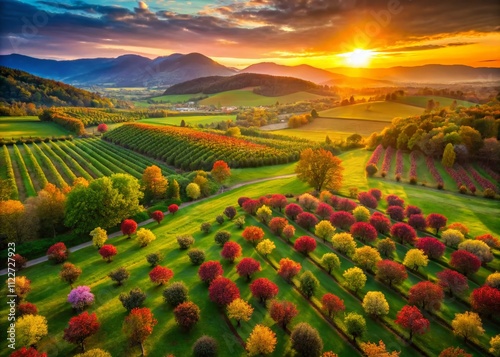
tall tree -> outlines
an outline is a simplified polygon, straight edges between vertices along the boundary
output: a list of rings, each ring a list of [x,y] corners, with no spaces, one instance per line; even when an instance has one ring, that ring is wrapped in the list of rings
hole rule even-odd
[[[455,314],[455,318],[451,323],[453,329],[453,333],[459,337],[463,337],[466,342],[469,340],[474,340],[484,334],[484,330],[482,326],[482,322],[478,314],[468,311],[464,313],[459,313]]]
[[[452,143],[448,143],[445,148],[443,153],[442,162],[443,166],[448,167],[453,167],[453,166],[455,162],[456,154],[454,150],[454,147]]]
[[[56,226],[62,223],[64,216],[66,197],[65,193],[61,189],[50,183],[48,183],[45,188],[39,191],[37,197],[31,198],[29,204],[36,206],[36,211],[41,223],[42,229],[45,228],[51,231],[54,237],[56,236]]]
[[[231,176],[231,172],[229,167],[227,163],[222,160],[217,160],[213,165],[213,167],[211,171],[211,174],[215,181],[220,185],[221,185]]]
[[[249,356],[264,355],[270,354],[274,351],[277,341],[276,334],[268,327],[259,324],[255,326],[246,342],[246,348]]]
[[[153,331],[153,329],[157,322],[149,308],[134,308],[130,313],[124,320],[123,329],[130,342],[134,344],[139,344],[141,348],[142,355],[145,356],[145,352],[143,344],[145,340],[150,336]]]
[[[314,150],[310,148],[301,151],[300,159],[295,170],[299,179],[306,182],[318,191],[325,189],[337,190],[341,187],[342,181],[342,175],[343,167],[341,166],[342,162],[339,158],[334,156],[331,152],[321,149]]]
[[[153,165],[146,168],[143,173],[142,178],[142,184],[147,198],[154,199],[158,199],[164,197],[167,191],[168,185],[168,180],[163,176],[160,167]]]
[[[100,329],[100,324],[95,313],[90,314],[87,312],[83,312],[83,313],[70,319],[68,327],[64,330],[64,334],[63,339],[71,343],[79,345],[82,351],[85,351],[85,340],[96,333]]]

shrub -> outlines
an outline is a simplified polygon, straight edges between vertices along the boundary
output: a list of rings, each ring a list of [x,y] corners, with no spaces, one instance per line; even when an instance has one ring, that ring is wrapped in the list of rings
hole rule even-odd
[[[249,257],[244,257],[236,266],[236,270],[238,274],[239,275],[248,279],[246,280],[250,280],[252,275],[257,272],[261,270],[261,267],[259,261]]]
[[[176,323],[182,328],[186,330],[190,330],[199,321],[200,315],[200,309],[195,303],[187,301],[178,305],[174,310],[174,315]]]
[[[265,256],[266,256],[272,252],[276,247],[274,243],[270,240],[269,239],[265,239],[263,240],[257,244],[256,248],[257,252]]]
[[[336,207],[337,210],[348,212],[352,212],[357,206],[356,202],[352,200],[345,198],[339,198]]]
[[[245,217],[243,216],[239,216],[234,222],[234,223],[239,229],[243,228],[243,227],[245,223]]]
[[[382,198],[382,194],[381,190],[373,188],[368,191],[378,202]]]
[[[441,240],[448,246],[456,248],[461,243],[465,240],[464,236],[463,235],[460,231],[452,229],[447,229],[447,230],[443,232],[441,236]]]
[[[229,260],[230,263],[233,263],[235,259],[241,256],[242,254],[242,249],[241,247],[238,243],[229,241],[225,243],[221,252],[221,256],[225,259]]]
[[[374,163],[370,163],[365,167],[366,173],[368,177],[372,177],[378,172],[378,168]]]
[[[213,280],[219,276],[223,275],[223,269],[221,265],[218,261],[208,261],[201,264],[201,265],[198,271],[198,274],[200,278],[203,282],[209,283]]]
[[[272,217],[272,211],[267,205],[263,205],[257,210],[256,215],[259,220],[264,224],[267,225]]]
[[[179,209],[179,206],[176,204],[172,204],[168,206],[168,210],[170,214],[174,215]]]
[[[354,209],[353,214],[354,217],[357,222],[368,222],[370,218],[370,212],[367,208],[362,206],[359,206]]]
[[[398,206],[389,206],[386,211],[387,214],[389,214],[390,218],[397,221],[403,221],[405,216],[404,214],[404,210],[402,207]]]
[[[279,209],[280,213],[284,207],[285,208],[288,202],[286,196],[279,194],[273,194],[271,197],[269,204],[274,209]]]
[[[409,217],[408,222],[408,224],[412,227],[417,230],[425,230],[427,227],[427,225],[425,217],[421,214],[413,214]]]
[[[164,289],[163,294],[164,301],[170,305],[175,307],[184,302],[188,300],[188,288],[184,282],[180,281],[181,282],[174,282],[169,286]]]
[[[164,215],[162,211],[158,210],[157,210],[153,212],[152,211],[151,217],[154,221],[155,220],[159,225],[164,218]]]
[[[139,288],[132,288],[129,293],[122,293],[119,295],[119,299],[123,306],[127,311],[130,311],[135,308],[138,308],[142,306],[146,298],[146,294]]]
[[[269,224],[269,228],[272,232],[274,234],[278,236],[280,236],[283,230],[288,223],[288,222],[285,218],[279,217],[275,217],[270,220]]]
[[[151,270],[149,274],[150,280],[154,283],[160,285],[167,284],[170,279],[174,276],[174,274],[172,270],[166,267],[163,267],[158,265]]]
[[[160,252],[155,252],[157,253],[151,253],[146,256],[146,259],[150,266],[154,267],[156,266],[164,259],[164,255]]]
[[[202,264],[205,260],[205,254],[203,250],[197,249],[196,248],[194,249],[189,250],[187,254],[190,260],[193,265],[198,265]]]
[[[250,198],[246,197],[242,197],[238,198],[237,202],[240,207],[242,207],[244,203],[248,200],[250,200]]]
[[[208,222],[203,222],[200,227],[200,229],[203,233],[208,234],[211,230],[211,224]]]
[[[264,236],[264,232],[260,227],[254,226],[247,226],[242,233],[243,238],[247,241],[252,243],[254,245],[261,240]]]
[[[303,212],[302,208],[298,205],[293,203],[289,204],[285,207],[285,215],[293,221],[295,221],[296,217]]]
[[[231,220],[235,217],[237,212],[235,207],[231,206],[229,206],[225,208],[223,214],[230,220]]]
[[[229,231],[223,230],[219,230],[215,235],[214,239],[216,244],[222,246],[227,242],[228,242],[231,236],[231,234]]]
[[[177,241],[178,244],[181,250],[184,250],[189,248],[195,242],[194,238],[190,235],[182,235],[176,237]]]
[[[362,192],[358,194],[357,198],[362,205],[373,209],[377,208],[378,204],[378,202],[374,196],[367,192]]]
[[[137,232],[137,239],[141,247],[146,247],[150,243],[155,240],[156,240],[156,236],[155,235],[151,230],[144,228],[140,228]]]
[[[404,208],[404,200],[393,194],[389,194],[391,195],[386,196],[386,200],[388,204],[388,206],[399,206],[403,208]]]
[[[203,335],[194,342],[192,349],[194,357],[213,357],[217,356],[218,352],[218,346],[217,341],[213,338],[209,336]]]
[[[494,199],[496,195],[494,190],[490,188],[486,188],[483,192],[483,197],[491,199]]]
[[[209,289],[209,297],[211,301],[219,305],[226,306],[236,299],[240,297],[240,293],[238,287],[234,282],[227,278],[220,276],[213,280],[210,284]]]
[[[334,227],[336,227],[346,231],[350,229],[350,226],[354,224],[356,221],[354,217],[351,213],[344,211],[337,211],[339,212],[334,212],[330,218],[330,221]]]
[[[500,248],[500,240],[492,235],[490,234],[485,234],[483,235],[477,236],[473,239],[486,243],[490,248],[494,249],[496,249]]]
[[[57,263],[61,263],[67,260],[69,255],[69,251],[66,247],[64,243],[60,242],[51,246],[47,251],[46,255],[47,255],[49,260],[54,262]]]
[[[29,259],[25,258],[19,254],[15,254],[13,257],[15,266],[15,270],[18,271],[22,270],[25,266],[28,260]]]
[[[224,222],[224,216],[222,215],[217,215],[216,218],[216,222],[220,225],[222,225]]]
[[[27,302],[23,303],[20,303],[17,307],[16,314],[17,312],[18,317],[26,315],[36,315],[38,314],[38,310],[35,304]]]
[[[72,264],[72,263],[67,262],[65,263],[64,263],[60,272],[59,275],[61,279],[62,280],[68,283],[69,283],[71,288],[73,287],[73,283],[78,279],[82,272],[82,270],[78,267]]]
[[[122,234],[127,235],[128,239],[130,239],[132,234],[134,234],[137,228],[137,224],[134,220],[130,219],[125,219],[121,224],[121,228]]]
[[[283,230],[283,236],[288,242],[295,234],[295,230],[294,226],[290,225],[287,225]]]
[[[378,241],[377,245],[377,249],[383,258],[384,257],[388,258],[392,257],[393,253],[396,249],[396,246],[394,242],[390,238],[386,238]]]
[[[117,250],[116,247],[110,244],[109,244],[102,246],[99,250],[99,254],[101,255],[103,259],[105,259],[108,263],[111,262],[113,257],[117,254]]]
[[[389,219],[379,212],[375,212],[370,218],[369,223],[374,226],[375,229],[380,233],[385,234],[389,233],[391,227],[391,223]]]
[[[304,356],[319,357],[323,349],[323,342],[318,331],[307,323],[302,322],[296,325],[293,330],[290,336],[292,347],[297,353],[298,356]]]
[[[429,258],[434,259],[439,259],[443,256],[446,246],[437,239],[430,237],[425,237],[417,239],[415,244],[416,248],[421,249]]]
[[[248,200],[244,202],[242,207],[245,212],[251,215],[255,215],[258,209],[262,205],[260,201],[251,199]]]
[[[68,296],[68,301],[72,306],[76,310],[80,311],[89,306],[93,304],[94,300],[94,294],[91,293],[90,287],[86,286],[79,286],[71,291]]]
[[[494,272],[496,273],[491,273],[487,278],[485,284],[492,287],[499,289],[500,289],[500,272]]]
[[[116,282],[118,286],[121,286],[125,280],[126,281],[130,276],[130,274],[125,267],[121,267],[119,268],[114,270],[109,273],[108,275],[111,279],[112,280]]]
[[[413,215],[418,214],[422,214],[422,212],[420,208],[416,206],[408,205],[405,209],[404,211],[407,218],[410,218],[412,214]]]
[[[307,255],[312,252],[316,249],[316,241],[314,238],[307,236],[301,236],[296,240],[294,244],[294,248],[298,251],[306,255]]]

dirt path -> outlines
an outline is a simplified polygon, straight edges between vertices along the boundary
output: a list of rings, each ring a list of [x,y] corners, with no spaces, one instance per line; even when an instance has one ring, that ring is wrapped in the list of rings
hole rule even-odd
[[[296,175],[294,174],[290,174],[288,175],[283,175],[279,176],[260,179],[249,181],[237,184],[226,189],[214,195],[204,198],[200,200],[183,203],[180,209],[211,199],[220,195],[225,192],[233,190],[242,187],[250,185],[261,182],[269,181],[293,177]],[[43,256],[38,258],[27,261],[26,267],[33,266],[49,260],[47,256]],[[89,241],[69,248],[71,252],[74,252],[90,246],[92,245],[92,241]],[[122,235],[121,231],[119,231],[108,235],[108,239],[116,238]],[[146,225],[155,221],[153,219],[149,219],[138,223],[139,227]],[[7,269],[2,269],[0,272],[0,276],[7,274]],[[167,212],[164,212],[165,215],[169,214],[168,210]]]

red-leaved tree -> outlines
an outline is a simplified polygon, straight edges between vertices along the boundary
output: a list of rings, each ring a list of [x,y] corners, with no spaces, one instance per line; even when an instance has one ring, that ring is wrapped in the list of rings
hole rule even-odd
[[[240,297],[240,293],[238,288],[234,282],[227,278],[220,276],[213,280],[210,284],[209,289],[209,297],[211,301],[219,305],[224,306],[228,305],[234,300]]]
[[[467,276],[475,273],[479,270],[481,266],[481,262],[479,258],[478,258],[473,254],[465,250],[459,249],[451,254],[450,265],[458,271],[466,275]]]
[[[350,199],[346,198],[339,198],[335,206],[336,209],[341,211],[352,212],[357,206],[356,202]]]
[[[427,227],[427,223],[425,217],[421,214],[414,214],[410,216],[408,220],[408,224],[417,230],[425,230]]]
[[[160,285],[167,284],[168,282],[174,275],[173,271],[171,269],[157,265],[157,266],[152,269],[149,274],[150,280],[154,283]]]
[[[95,334],[100,329],[100,324],[95,313],[90,314],[85,311],[79,315],[71,318],[68,327],[64,329],[64,334],[63,339],[73,344],[79,345],[82,351],[85,351],[85,340]]]
[[[146,339],[152,334],[154,326],[158,323],[157,322],[149,308],[134,308],[126,318],[123,325],[123,329],[130,342],[133,344],[139,344],[141,348],[142,355],[145,355],[143,344]]]
[[[390,232],[392,237],[399,241],[402,245],[403,244],[407,243],[412,244],[415,242],[417,235],[416,236],[416,231],[412,227],[405,223],[395,223],[391,228]]]
[[[385,197],[388,204],[388,206],[397,206],[404,207],[404,200],[397,196],[398,195],[391,194]]]
[[[231,176],[231,173],[229,165],[224,161],[223,160],[219,160],[215,162],[214,163],[211,172],[211,174],[215,181],[221,185]]]
[[[35,348],[31,347],[27,348],[26,347],[22,347],[21,349],[15,351],[10,354],[10,357],[47,357],[47,354],[44,352],[38,352]]]
[[[69,251],[66,247],[64,243],[60,242],[58,242],[51,246],[47,251],[47,255],[49,260],[53,261],[56,263],[61,263],[67,260],[69,255]]]
[[[296,305],[288,301],[284,301],[272,300],[269,307],[269,312],[272,319],[284,329],[298,313]]]
[[[296,217],[301,213],[303,213],[303,211],[302,207],[297,204],[293,203],[289,203],[285,208],[285,215],[292,220],[295,221]]]
[[[440,259],[443,255],[445,251],[446,247],[444,244],[437,239],[432,237],[424,237],[416,240],[415,244],[416,248],[423,250],[426,255],[430,258],[435,259]]]
[[[112,261],[112,259],[117,253],[117,248],[114,246],[110,244],[109,244],[102,246],[99,250],[99,254],[101,255],[103,259],[105,259],[108,263]]]
[[[330,221],[334,227],[336,227],[346,231],[348,231],[353,224],[356,223],[356,220],[352,213],[345,211],[337,211],[332,214],[330,218]]]
[[[185,330],[189,331],[199,321],[200,315],[200,310],[198,306],[194,303],[190,301],[185,302],[181,303],[174,309],[174,315],[176,322],[179,326]]]
[[[322,308],[327,314],[332,320],[338,312],[346,310],[345,309],[344,301],[337,296],[331,293],[327,293],[325,294],[324,294],[321,300],[322,304]]]
[[[223,269],[221,264],[217,261],[209,261],[202,263],[198,271],[198,274],[200,278],[203,282],[209,283],[219,276],[223,276]]]
[[[382,194],[381,190],[373,188],[368,191],[378,202],[382,198]]]
[[[314,238],[307,236],[302,236],[298,238],[297,239],[294,244],[294,248],[298,251],[306,255],[307,255],[312,252],[316,249],[316,241]]]
[[[277,273],[288,282],[292,282],[290,281],[298,274],[301,269],[302,268],[300,263],[292,260],[288,258],[282,258],[279,263],[279,268],[277,272]]]
[[[173,215],[178,211],[179,207],[177,204],[172,204],[168,206],[168,209],[169,213]]]
[[[378,233],[377,235],[377,231],[371,224],[364,222],[356,222],[351,226],[350,231],[351,235],[354,237],[359,239],[365,243],[373,242],[377,239]]]
[[[262,204],[259,200],[249,199],[245,201],[244,202],[242,205],[243,210],[247,213],[251,215],[255,215],[257,210],[262,206]]]
[[[235,259],[241,256],[242,254],[242,249],[241,247],[238,243],[231,241],[225,243],[221,252],[221,256],[225,259],[226,259],[231,263],[233,263]]]
[[[35,304],[27,302],[23,302],[25,303],[20,303],[17,307],[17,311],[16,311],[19,316],[28,315],[36,315],[38,314],[38,310]]]
[[[107,124],[103,123],[100,123],[97,127],[97,131],[101,133],[104,133],[108,131],[108,127]]]
[[[428,227],[435,229],[436,235],[438,235],[440,229],[446,226],[447,222],[447,218],[440,214],[432,213],[427,216],[426,221]]]
[[[279,217],[275,217],[270,220],[269,224],[269,228],[275,235],[280,236],[284,229],[288,223],[288,222],[285,218]]]
[[[332,207],[328,204],[323,202],[320,202],[316,210],[316,215],[318,215],[322,220],[327,219],[329,219],[331,215],[332,215],[334,211]]]
[[[297,215],[296,220],[297,224],[301,227],[307,230],[310,230],[315,227],[318,222],[318,220],[315,215],[312,214],[308,212],[304,212]]]
[[[468,290],[469,286],[467,277],[466,277],[458,272],[450,269],[446,269],[437,273],[436,276],[438,279],[438,283],[445,291],[449,291],[452,296],[461,294]]]
[[[404,280],[408,277],[405,266],[401,264],[390,260],[382,260],[377,263],[376,278],[386,283],[390,286],[402,284]]]
[[[247,197],[243,197],[245,196],[238,198],[237,202],[240,207],[242,207],[245,202],[251,198]]]
[[[389,219],[385,216],[379,212],[374,212],[370,218],[369,223],[380,233],[385,234],[389,233],[391,227],[391,223]]]
[[[249,257],[245,257],[236,265],[236,269],[238,274],[243,277],[246,277],[248,281],[249,280],[251,279],[251,275],[261,270],[261,267],[259,261]]]
[[[426,310],[430,311],[435,310],[439,310],[442,301],[444,297],[443,289],[438,285],[434,283],[427,281],[421,281],[410,288],[408,295],[409,297],[409,303],[412,305],[416,305]]]
[[[273,298],[277,295],[279,290],[277,285],[273,283],[273,282],[266,278],[259,278],[250,284],[250,289],[253,297],[257,299],[262,303],[265,304],[266,301]]]
[[[162,211],[158,210],[155,210],[151,215],[152,219],[156,221],[159,225],[164,218],[164,215]]]
[[[274,209],[279,209],[280,213],[284,207],[285,208],[288,203],[286,196],[285,196],[281,194],[273,194],[271,197],[270,202],[270,206]]]
[[[121,227],[122,234],[127,235],[127,238],[130,239],[132,234],[133,234],[136,232],[137,228],[137,224],[134,220],[130,219],[127,219],[122,222]]]
[[[412,217],[410,216],[413,215],[418,214],[422,214],[422,212],[420,208],[416,206],[410,205],[408,205],[405,209],[405,216],[408,218]]]
[[[260,227],[254,226],[247,226],[242,233],[243,238],[248,241],[252,243],[254,245],[261,240],[264,236],[264,232]]]
[[[482,234],[484,235],[477,236],[473,239],[481,241],[487,244],[490,248],[495,249],[496,249],[500,248],[500,240],[492,235],[490,234]]]
[[[397,314],[395,322],[403,328],[409,330],[410,336],[410,342],[414,334],[424,334],[428,331],[430,324],[428,320],[423,316],[419,309],[415,306],[405,305]]]
[[[500,292],[498,289],[485,285],[481,287],[474,290],[471,295],[471,305],[474,310],[481,314],[489,316],[495,314],[500,314]]]
[[[360,192],[357,197],[360,203],[364,206],[369,208],[376,209],[378,205],[378,202],[376,198],[371,194],[367,192]]]
[[[398,206],[389,206],[386,211],[387,214],[389,214],[390,218],[397,221],[403,221],[405,216],[404,214],[404,210],[402,207]]]

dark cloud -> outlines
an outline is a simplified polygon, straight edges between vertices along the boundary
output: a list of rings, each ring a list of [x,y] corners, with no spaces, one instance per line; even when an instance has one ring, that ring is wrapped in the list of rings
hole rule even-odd
[[[476,44],[476,42],[457,42],[453,43],[450,43],[441,45],[435,44],[423,45],[409,46],[392,48],[384,50],[378,51],[381,52],[402,52],[421,51],[437,49],[449,47],[455,47],[471,45]]]
[[[194,51],[198,48],[209,49],[209,55],[223,57],[248,55],[238,44],[248,49],[255,49],[254,56],[259,57],[274,52],[319,53],[330,52],[344,52],[351,47],[390,47],[400,51],[415,51],[452,46],[462,46],[469,43],[452,43],[445,45],[419,44],[424,40],[472,31],[478,33],[499,32],[500,1],[494,0],[460,0],[446,1],[424,0],[253,0],[228,4],[224,2],[208,8],[196,15],[175,13],[167,5],[160,11],[154,12],[143,2],[139,1],[133,9],[109,5],[100,5],[81,0],[64,3],[47,0],[38,1],[38,7],[20,1],[2,0],[2,11],[0,20],[2,53],[19,52],[30,54],[30,51],[48,49],[66,54],[78,46],[88,46],[93,49],[112,44]]]

